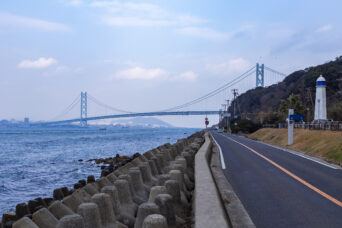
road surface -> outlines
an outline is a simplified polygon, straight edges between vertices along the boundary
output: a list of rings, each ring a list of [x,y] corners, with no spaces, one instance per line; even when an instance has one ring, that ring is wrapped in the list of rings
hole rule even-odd
[[[221,148],[226,168],[224,174],[230,183],[257,227],[278,227],[325,227],[330,228],[337,227],[342,228],[342,169],[299,156],[267,145],[262,143],[238,136],[225,134],[212,131],[210,132]]]

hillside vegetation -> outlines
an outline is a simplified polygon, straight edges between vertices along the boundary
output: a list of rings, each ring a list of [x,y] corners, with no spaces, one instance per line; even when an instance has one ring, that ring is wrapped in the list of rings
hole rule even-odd
[[[342,132],[313,130],[297,129],[294,130],[294,143],[288,147],[287,142],[287,129],[264,128],[259,130],[248,136],[249,138],[266,142],[271,144],[280,146],[295,150],[302,151],[308,154],[315,156],[324,158],[326,160],[342,165]]]
[[[305,120],[312,121],[315,98],[315,83],[317,78],[322,75],[326,78],[327,84],[327,95],[328,117],[330,119],[342,121],[342,56],[330,62],[320,65],[314,67],[310,67],[303,70],[296,71],[285,78],[282,82],[265,88],[259,87],[248,91],[238,96],[237,101],[242,114],[247,113],[255,120],[266,119],[273,123],[280,119],[283,121],[285,117],[279,113],[279,107],[281,100],[285,100],[292,94],[299,95],[302,103],[305,107],[302,114],[305,114]]]

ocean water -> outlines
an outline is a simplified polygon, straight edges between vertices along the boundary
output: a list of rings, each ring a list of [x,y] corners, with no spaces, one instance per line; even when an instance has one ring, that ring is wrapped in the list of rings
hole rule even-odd
[[[97,178],[100,176],[101,170],[96,164],[86,161],[89,159],[96,158],[113,157],[118,153],[121,155],[131,155],[137,152],[142,153],[148,150],[168,142],[173,143],[178,139],[187,137],[200,129],[166,128],[157,129],[137,128],[113,129],[102,130],[96,129],[66,128],[29,129],[0,129],[0,211],[1,215],[6,211],[15,209],[15,205],[39,197],[52,197],[53,189],[66,186],[69,188],[80,179],[85,179],[89,175],[93,175]],[[78,162],[80,158],[84,162]]]

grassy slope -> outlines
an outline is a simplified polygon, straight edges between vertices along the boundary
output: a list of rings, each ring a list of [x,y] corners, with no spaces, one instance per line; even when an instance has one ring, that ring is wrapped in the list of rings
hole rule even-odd
[[[287,145],[287,129],[278,129],[264,128],[255,132],[249,136],[249,138],[266,142],[271,144],[280,146],[295,150],[302,151],[306,153],[314,156],[323,157],[324,159],[342,165],[342,132],[326,131],[313,130],[295,129],[294,134],[294,144],[290,146]]]

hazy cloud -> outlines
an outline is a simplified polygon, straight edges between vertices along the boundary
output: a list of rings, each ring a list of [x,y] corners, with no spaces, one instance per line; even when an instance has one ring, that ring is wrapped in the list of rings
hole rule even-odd
[[[136,26],[140,27],[145,26],[161,26],[180,25],[184,26],[198,24],[206,22],[206,20],[191,15],[187,15],[177,14],[171,13],[163,9],[156,5],[147,3],[122,2],[116,1],[95,1],[90,4],[91,7],[103,9],[107,12],[102,18],[102,23],[112,26]]]
[[[51,77],[58,76],[58,75],[66,73],[70,71],[69,67],[65,66],[61,65],[63,66],[58,66],[54,69],[53,70],[48,72],[44,72],[43,75],[45,77]]]
[[[7,13],[1,13],[0,11],[0,26],[13,27],[22,27],[36,29],[50,31],[57,31],[62,32],[71,31],[70,27],[60,23],[57,23],[39,19],[30,18]]]
[[[81,0],[68,0],[70,1],[66,1],[67,6],[68,5],[75,6],[79,6],[83,4],[83,1]]]
[[[229,34],[220,32],[210,28],[196,27],[184,27],[186,28],[177,29],[174,31],[183,35],[189,36],[196,37],[213,40],[224,40],[229,38],[230,37]]]
[[[176,76],[175,79],[180,80],[184,80],[193,81],[197,79],[198,77],[198,75],[192,71],[187,71],[185,72],[184,72]]]
[[[57,61],[57,60],[53,58],[44,58],[42,57],[36,60],[24,60],[18,64],[18,68],[36,69],[45,68],[50,66],[58,62]]]
[[[132,68],[120,71],[117,72],[112,79],[116,79],[114,78],[121,79],[135,79],[150,80],[160,78],[166,78],[167,76],[167,72],[162,69],[158,68],[146,68],[138,67],[134,67]]]
[[[219,63],[211,63],[206,65],[205,68],[208,71],[214,74],[219,75],[229,75],[237,73],[241,73],[246,70],[247,70],[248,67],[250,67],[250,63],[246,60],[242,58],[234,58],[236,59],[231,59],[227,61]]]
[[[228,33],[229,32],[221,32],[214,29],[213,28],[203,27],[194,26],[190,27],[185,27],[178,29],[174,30],[178,33],[188,36],[195,37],[212,40],[225,40],[229,39],[240,38],[243,36],[247,35],[248,33],[253,27],[252,25],[246,25],[242,26],[236,30]]]
[[[328,25],[325,25],[321,27],[320,27],[315,31],[318,32],[324,32],[329,31],[333,29],[333,26],[330,24],[326,24]]]

